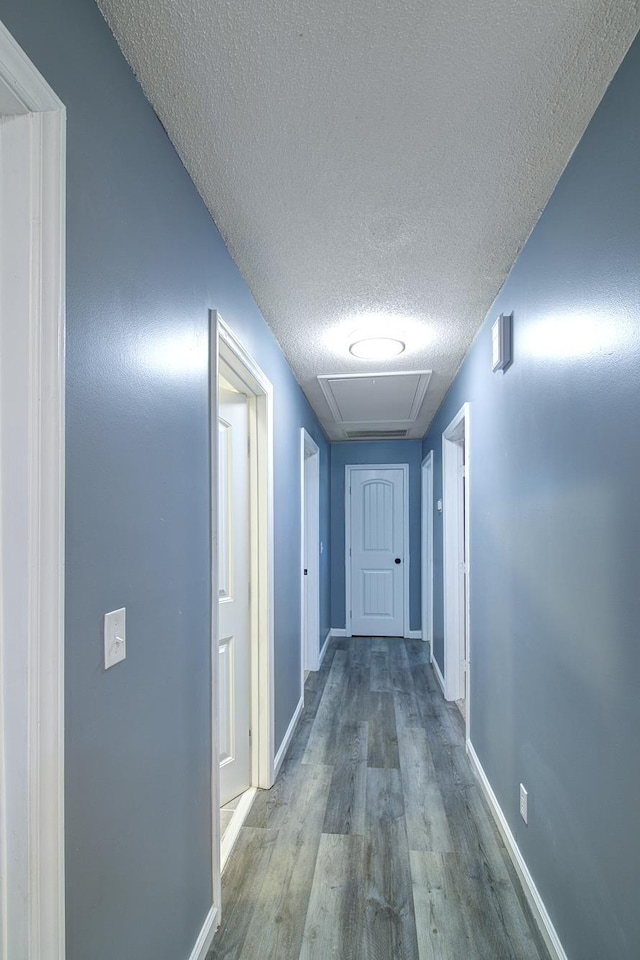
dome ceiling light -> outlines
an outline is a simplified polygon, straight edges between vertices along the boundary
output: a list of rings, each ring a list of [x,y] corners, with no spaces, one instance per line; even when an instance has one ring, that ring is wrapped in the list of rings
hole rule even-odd
[[[349,350],[356,358],[372,360],[384,360],[392,358],[403,353],[406,347],[404,342],[396,338],[378,335],[374,336],[367,335],[361,330],[349,337]]]

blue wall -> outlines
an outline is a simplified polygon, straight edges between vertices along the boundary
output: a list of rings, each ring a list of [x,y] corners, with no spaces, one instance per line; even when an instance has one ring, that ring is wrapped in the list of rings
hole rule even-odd
[[[332,627],[344,630],[346,622],[345,595],[345,464],[366,464],[409,463],[410,565],[410,630],[421,630],[420,596],[421,496],[421,441],[354,441],[331,444],[331,572],[330,576],[331,622]]]
[[[465,400],[471,403],[470,518],[471,736],[476,750],[528,864],[570,960],[637,960],[640,954],[638,797],[640,793],[640,703],[637,661],[640,614],[640,182],[640,44],[635,41],[480,332],[425,441],[424,452],[435,451],[435,498],[441,497],[441,433]],[[491,374],[490,324],[498,313],[514,311],[514,365],[503,374]],[[442,515],[434,514],[436,570],[435,655],[443,665]],[[530,790],[529,827],[518,816],[518,783]]]
[[[199,197],[94,3],[87,0],[3,0],[0,16],[68,108],[66,710],[66,833],[68,960],[177,960],[188,957],[211,902],[210,825],[210,631],[208,353],[208,310],[215,306],[261,364],[275,388],[276,660],[276,741],[283,736],[299,697],[300,545],[299,429],[303,424],[321,447],[321,538],[328,544],[328,444]],[[102,667],[101,627],[105,611],[127,606],[127,662],[106,673]],[[322,627],[329,629],[328,568],[322,565]]]

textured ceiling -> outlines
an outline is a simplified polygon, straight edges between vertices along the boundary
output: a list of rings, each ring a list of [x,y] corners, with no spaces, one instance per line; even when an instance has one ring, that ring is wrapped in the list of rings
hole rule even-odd
[[[339,436],[315,376],[319,374],[417,369],[433,370],[419,432],[432,418],[468,347],[640,25],[639,0],[255,0],[100,0],[100,7],[199,190],[253,294],[330,436]],[[410,349],[394,361],[375,364],[354,359],[346,350],[345,334],[372,321],[402,332]]]

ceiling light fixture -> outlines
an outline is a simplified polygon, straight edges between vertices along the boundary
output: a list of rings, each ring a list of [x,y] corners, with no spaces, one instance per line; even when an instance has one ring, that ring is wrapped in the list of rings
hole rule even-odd
[[[397,338],[382,336],[363,336],[361,332],[352,336],[349,345],[349,351],[355,356],[362,359],[379,360],[388,359],[399,355],[405,351],[405,343]]]

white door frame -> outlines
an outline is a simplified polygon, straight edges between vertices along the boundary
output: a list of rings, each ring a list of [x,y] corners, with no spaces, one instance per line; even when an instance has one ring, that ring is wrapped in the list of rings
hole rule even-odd
[[[210,328],[210,408],[211,442],[212,646],[212,814],[214,903],[219,907],[221,884],[218,737],[218,703],[217,699],[219,630],[217,515],[218,511],[217,429],[219,376],[221,371],[234,387],[247,396],[249,424],[250,575],[251,723],[251,786],[269,789],[274,781],[274,509],[273,386],[260,367],[216,311],[212,309]]]
[[[0,959],[63,960],[65,951],[64,874],[64,352],[66,108],[0,22],[0,100],[1,128],[0,201],[3,223],[12,222],[11,236],[0,237],[0,356],[0,463],[5,466],[0,493]]]
[[[352,637],[352,602],[351,551],[351,512],[350,493],[352,472],[359,470],[387,470],[398,469],[403,471],[403,496],[404,500],[403,533],[404,548],[403,552],[404,582],[403,607],[403,638],[410,638],[410,564],[409,513],[409,467],[408,463],[400,464],[360,464],[346,464],[345,469],[345,601],[346,637]]]
[[[465,714],[468,736],[469,730],[470,706],[469,690],[471,649],[469,589],[470,585],[469,539],[470,519],[469,505],[470,493],[470,403],[465,403],[444,431],[442,438],[443,490],[443,552],[444,618],[444,667],[445,695],[447,700],[460,700],[464,695],[466,702]],[[464,440],[466,473],[464,508],[464,517],[461,507],[459,492],[459,469],[462,464],[462,444]],[[467,561],[467,586],[465,603],[462,577],[463,545]],[[464,662],[464,637],[463,628],[466,628],[467,648],[467,663]]]
[[[301,697],[304,697],[304,671],[315,671],[319,669],[319,643],[320,625],[319,602],[319,497],[320,471],[320,449],[305,428],[301,428],[300,439],[301,536]],[[305,580],[307,601],[305,605]]]
[[[434,594],[433,577],[433,450],[422,460],[421,473],[421,617],[422,640],[430,643],[430,662],[433,662],[433,598]]]

